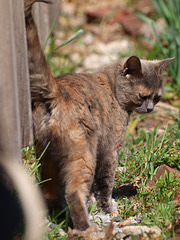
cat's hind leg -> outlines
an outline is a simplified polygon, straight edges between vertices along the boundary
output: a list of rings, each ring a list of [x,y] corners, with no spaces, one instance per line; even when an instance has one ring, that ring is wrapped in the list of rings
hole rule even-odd
[[[116,210],[117,208],[117,204],[112,198],[112,192],[115,174],[115,172],[117,164],[117,154],[114,150],[114,152],[109,151],[107,154],[107,152],[102,154],[103,155],[99,155],[96,169],[95,178],[95,188],[97,203],[97,207],[100,208],[105,212],[111,212]]]
[[[83,230],[87,229],[90,225],[88,214],[87,202],[90,195],[91,189],[93,183],[95,170],[95,155],[89,149],[88,144],[85,140],[80,143],[76,144],[76,146],[73,146],[73,150],[74,154],[69,157],[66,166],[63,171],[65,178],[65,197],[66,201],[69,206],[70,213],[73,223],[74,228],[79,230]]]

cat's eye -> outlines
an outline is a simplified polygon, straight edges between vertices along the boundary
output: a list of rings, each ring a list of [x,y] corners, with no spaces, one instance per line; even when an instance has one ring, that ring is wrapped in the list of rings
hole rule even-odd
[[[150,95],[143,95],[139,94],[139,99],[143,100],[144,101],[149,98],[150,98]]]
[[[158,96],[158,95],[154,97],[154,101],[157,102],[160,100],[161,96]]]

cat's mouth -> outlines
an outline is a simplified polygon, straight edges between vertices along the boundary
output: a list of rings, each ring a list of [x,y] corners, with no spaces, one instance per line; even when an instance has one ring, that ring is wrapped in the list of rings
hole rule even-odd
[[[153,109],[148,109],[142,108],[144,109],[137,107],[139,108],[135,108],[135,112],[140,114],[144,114],[149,113],[153,111]]]

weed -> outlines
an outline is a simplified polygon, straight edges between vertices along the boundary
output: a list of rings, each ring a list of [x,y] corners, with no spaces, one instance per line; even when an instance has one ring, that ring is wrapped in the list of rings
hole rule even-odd
[[[153,131],[146,132],[142,129],[137,131],[134,137],[129,133],[128,134],[123,148],[119,155],[119,166],[123,167],[127,170],[116,174],[116,181],[117,187],[124,183],[131,183],[137,176],[139,180],[136,184],[137,188],[137,195],[132,199],[121,197],[117,199],[119,207],[119,211],[122,218],[126,219],[132,216],[141,216],[141,224],[143,224],[151,226],[156,225],[162,229],[162,239],[168,239],[173,236],[174,232],[173,224],[175,216],[178,212],[178,206],[174,201],[176,193],[179,191],[180,185],[180,179],[171,173],[165,171],[165,175],[160,176],[159,180],[156,179],[153,189],[147,188],[147,183],[151,181],[153,177],[156,173],[160,165],[166,164],[180,171],[180,131],[179,124],[180,118],[174,115],[177,121],[172,124],[168,124],[163,135],[159,136],[157,135],[159,127],[158,125]]]
[[[95,202],[89,205],[88,209],[88,213],[91,214],[97,211],[96,209],[97,205],[97,201],[95,201]]]
[[[121,179],[121,184],[123,183],[132,182],[134,178],[139,176],[146,181],[152,179],[156,172],[158,167],[162,164],[166,164],[173,168],[180,169],[180,151],[179,153],[180,148],[180,144],[179,140],[180,136],[180,131],[178,123],[173,124],[169,124],[166,128],[163,135],[157,138],[158,128],[158,124],[153,131],[146,132],[142,129],[139,130],[134,138],[131,134],[127,134],[126,142],[122,150],[119,155],[119,166],[127,168],[126,172],[122,172],[120,177]]]
[[[178,0],[173,0],[169,1],[163,0],[153,0],[154,5],[156,9],[158,16],[164,19],[166,23],[167,27],[166,31],[158,36],[156,29],[156,27],[159,27],[155,21],[145,16],[139,12],[135,13],[142,19],[147,22],[151,23],[155,34],[156,40],[156,48],[161,51],[162,56],[165,58],[171,57],[175,57],[174,61],[173,62],[170,67],[170,73],[173,79],[173,82],[179,89],[180,85],[180,71],[179,67],[180,59],[180,17],[179,13],[180,9],[180,1]]]
[[[160,227],[163,231],[164,234],[170,228],[172,228],[172,224],[174,219],[174,214],[178,208],[179,207],[173,203],[175,202],[173,202],[176,192],[180,185],[180,179],[176,178],[176,176],[168,172],[165,172],[165,175],[160,177],[158,181],[157,179],[154,187],[152,191],[147,187],[139,187],[138,196],[138,197],[141,207],[142,218],[141,223],[144,224],[152,226],[152,225],[156,225]]]

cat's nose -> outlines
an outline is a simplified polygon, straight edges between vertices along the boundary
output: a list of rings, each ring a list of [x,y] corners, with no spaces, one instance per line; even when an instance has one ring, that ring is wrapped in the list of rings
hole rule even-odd
[[[147,109],[148,113],[149,112],[153,111],[154,107],[154,106],[153,102],[148,102]]]

